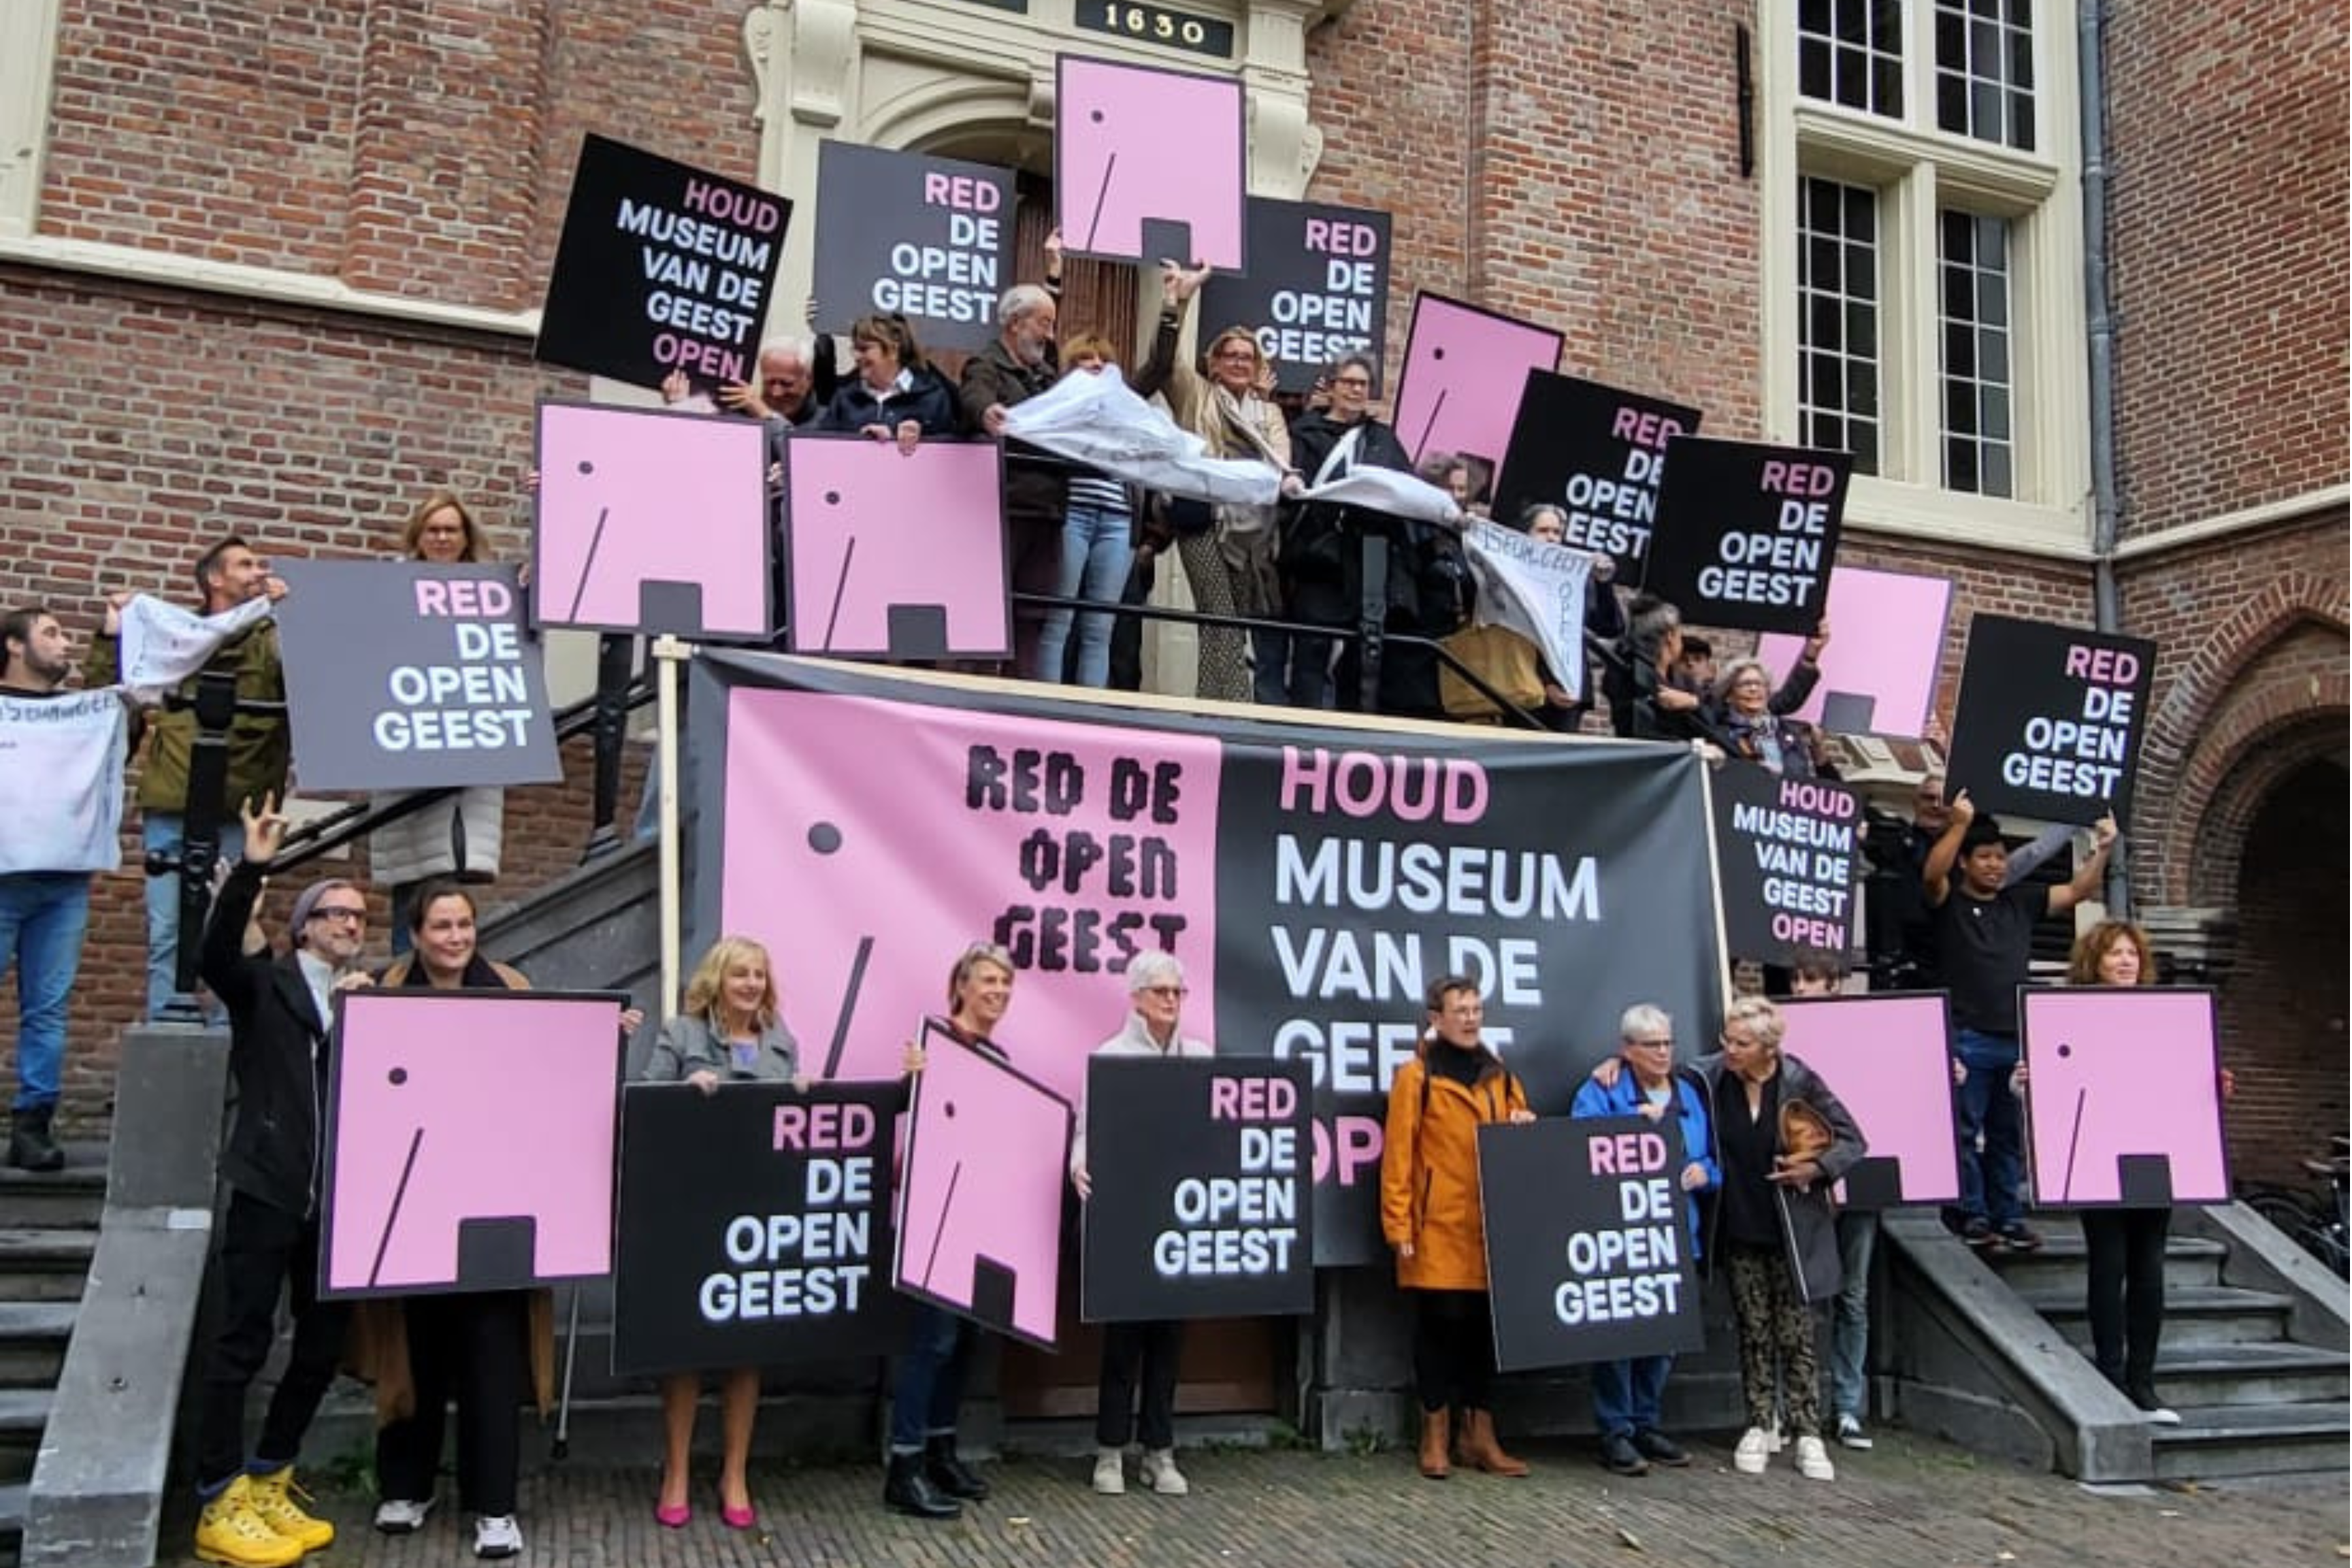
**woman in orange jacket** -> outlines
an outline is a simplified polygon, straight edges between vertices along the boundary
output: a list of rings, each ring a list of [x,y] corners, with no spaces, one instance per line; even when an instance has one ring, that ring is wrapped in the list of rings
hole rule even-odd
[[[1417,1058],[1400,1070],[1390,1089],[1381,1173],[1383,1233],[1396,1258],[1398,1280],[1415,1303],[1414,1377],[1423,1412],[1419,1459],[1423,1477],[1444,1479],[1449,1472],[1448,1436],[1452,1409],[1462,1408],[1461,1458],[1491,1475],[1525,1476],[1528,1467],[1502,1450],[1496,1436],[1488,1395],[1494,1363],[1475,1145],[1476,1129],[1484,1123],[1534,1121],[1521,1083],[1480,1040],[1484,1010],[1475,981],[1449,974],[1429,986],[1427,1029]]]

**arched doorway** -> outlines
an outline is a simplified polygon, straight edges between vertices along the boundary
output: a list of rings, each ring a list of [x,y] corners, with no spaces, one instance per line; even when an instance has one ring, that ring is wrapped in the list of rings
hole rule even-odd
[[[2328,1136],[2347,1131],[2347,762],[2339,725],[2334,748],[2278,773],[2252,803],[2245,825],[2233,900],[2237,921],[2234,960],[2220,990],[2220,1009],[2224,1060],[2236,1073],[2238,1090],[2227,1115],[2234,1175],[2244,1179],[2303,1184],[2300,1158],[2324,1152]]]

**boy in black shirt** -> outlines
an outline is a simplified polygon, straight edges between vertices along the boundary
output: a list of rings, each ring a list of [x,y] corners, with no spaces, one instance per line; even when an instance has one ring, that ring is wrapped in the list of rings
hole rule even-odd
[[[2046,914],[2062,914],[2097,892],[2117,830],[2111,815],[2095,825],[2095,849],[2069,883],[2055,889],[2034,883],[2007,886],[2008,853],[1993,818],[1979,817],[1965,789],[1950,803],[1950,819],[1929,852],[1922,872],[1927,901],[1932,912],[1940,974],[1949,993],[1956,1060],[1963,1071],[1957,1102],[1963,1239],[1979,1248],[1999,1243],[2027,1252],[2041,1243],[2021,1218],[2019,1190],[2022,1153],[2021,1120],[2009,1078],[2019,1062],[2016,989],[2028,980],[2032,928]]]

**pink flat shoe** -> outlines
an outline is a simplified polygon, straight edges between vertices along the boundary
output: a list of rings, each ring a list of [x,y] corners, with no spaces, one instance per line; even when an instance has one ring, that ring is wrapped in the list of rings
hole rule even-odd
[[[756,1525],[756,1511],[753,1506],[748,1504],[740,1508],[722,1503],[721,1515],[723,1522],[730,1529],[746,1531]]]
[[[683,1503],[676,1505],[657,1504],[654,1513],[657,1523],[666,1529],[677,1530],[685,1528],[691,1520],[691,1509],[689,1504]]]

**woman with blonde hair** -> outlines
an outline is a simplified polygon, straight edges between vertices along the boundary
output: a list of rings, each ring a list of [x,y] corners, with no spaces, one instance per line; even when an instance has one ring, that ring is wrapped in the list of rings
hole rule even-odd
[[[1295,488],[1288,426],[1270,397],[1271,366],[1255,336],[1246,327],[1230,327],[1217,334],[1204,352],[1205,375],[1178,362],[1177,346],[1189,302],[1209,273],[1206,268],[1187,270],[1163,263],[1163,304],[1150,357],[1134,381],[1135,392],[1147,398],[1162,393],[1175,421],[1202,437],[1214,458],[1262,460],[1285,478],[1285,489]],[[1198,521],[1177,524],[1177,552],[1198,610],[1210,615],[1273,617],[1283,613],[1274,507],[1182,501],[1178,510]],[[1199,629],[1198,697],[1244,703],[1254,697],[1246,637],[1239,627],[1205,626]]]
[[[769,952],[761,942],[742,936],[723,936],[701,956],[685,988],[679,1014],[664,1024],[640,1077],[642,1082],[688,1083],[709,1097],[727,1082],[790,1082],[805,1089],[795,1039],[783,1024]],[[731,1529],[749,1530],[756,1523],[746,1472],[760,1387],[759,1368],[739,1367],[724,1371],[721,1380],[722,1460],[719,1491],[722,1521]],[[666,1456],[655,1518],[666,1528],[681,1529],[690,1521],[690,1452],[701,1381],[698,1372],[680,1372],[662,1379]]]

